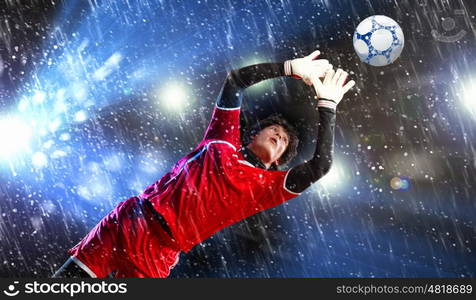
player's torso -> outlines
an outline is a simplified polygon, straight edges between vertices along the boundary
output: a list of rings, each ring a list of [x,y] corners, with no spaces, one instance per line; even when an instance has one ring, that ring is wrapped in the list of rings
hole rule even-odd
[[[287,192],[282,188],[286,172],[280,171],[269,171],[255,167],[246,161],[233,145],[223,141],[212,140],[214,141],[205,141],[191,153],[178,162],[170,172],[154,185],[148,188],[142,196],[150,199],[155,209],[165,217],[172,231],[181,244],[190,248],[217,231],[241,220],[260,211],[277,205],[295,196]]]
[[[173,200],[176,204],[180,202],[181,209],[177,210],[179,214],[183,213],[188,215],[195,214],[195,217],[207,219],[211,217],[228,219],[234,215],[239,214],[240,210],[245,210],[248,205],[244,205],[243,201],[252,203],[254,197],[250,197],[252,192],[250,183],[258,181],[265,171],[251,165],[244,160],[241,154],[225,142],[217,141],[211,141],[203,146],[199,151],[195,151],[185,159],[177,164],[173,171],[174,175],[169,180],[169,184],[173,187],[174,195]]]
[[[155,207],[168,221],[172,231],[181,236],[189,236],[195,232],[197,243],[204,236],[212,234],[219,229],[236,222],[256,212],[258,206],[256,202],[264,196],[254,187],[261,186],[259,182],[263,177],[266,170],[256,168],[244,160],[242,155],[230,144],[222,141],[209,141],[201,145],[191,153],[179,161],[169,173],[148,189],[156,189],[155,195],[149,198]]]

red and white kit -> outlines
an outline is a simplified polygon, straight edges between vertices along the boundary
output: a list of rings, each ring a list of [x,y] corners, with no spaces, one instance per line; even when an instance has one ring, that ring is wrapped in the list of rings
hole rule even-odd
[[[107,216],[77,245],[68,252],[75,261],[93,277],[105,277],[114,270],[119,270],[115,277],[167,277],[171,268],[176,264],[180,251],[186,252],[221,229],[259,212],[278,205],[298,195],[285,187],[285,182],[288,171],[270,171],[255,167],[244,159],[243,155],[237,151],[241,147],[239,123],[240,108],[230,109],[216,106],[209,126],[203,139],[195,149],[176,164],[171,171],[146,189],[139,197],[135,197],[121,203]],[[173,239],[157,222],[152,211],[143,205],[143,201],[150,201],[155,211],[164,217],[170,229]]]

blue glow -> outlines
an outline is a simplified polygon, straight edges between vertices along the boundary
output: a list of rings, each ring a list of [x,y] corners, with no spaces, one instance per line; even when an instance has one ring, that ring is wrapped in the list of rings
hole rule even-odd
[[[257,255],[249,258],[251,251],[242,245],[248,239],[229,233],[245,222],[219,234],[206,251],[210,258],[226,258],[226,263],[210,264],[203,276],[295,277],[474,276],[476,263],[471,242],[474,237],[473,167],[471,157],[474,152],[474,100],[471,81],[461,90],[454,81],[460,76],[473,73],[474,50],[464,52],[465,42],[447,46],[451,55],[427,41],[438,53],[419,53],[418,37],[408,34],[409,46],[397,62],[403,64],[379,72],[358,63],[352,49],[351,34],[359,19],[369,14],[367,6],[354,4],[344,7],[340,1],[127,1],[78,1],[67,1],[52,15],[49,30],[41,34],[41,52],[15,92],[15,101],[0,117],[0,165],[2,206],[1,229],[7,228],[6,235],[29,241],[35,229],[46,238],[40,241],[41,250],[51,251],[50,232],[39,232],[57,225],[69,247],[120,201],[137,194],[168,171],[176,161],[195,147],[201,138],[227,70],[250,63],[268,62],[298,57],[319,46],[331,63],[349,66],[364,91],[355,91],[339,113],[336,135],[336,170],[295,200],[247,221],[260,232],[264,228],[270,233],[257,242],[254,236],[248,240]],[[296,119],[308,121],[310,97],[303,91],[294,89],[296,82],[289,80],[279,94],[269,92],[276,83],[268,81],[251,89],[244,113],[265,114],[278,107]],[[9,265],[19,257],[16,241],[1,254],[5,272],[34,274],[31,266],[43,261],[37,258],[22,265]],[[415,147],[435,160],[427,159],[420,169],[405,169],[399,160],[388,159],[393,154],[408,153],[413,160]],[[422,171],[433,167],[438,159],[444,162],[442,171],[431,174],[436,179],[426,179]],[[45,273],[61,262],[57,253],[46,253],[48,262]],[[198,274],[191,263],[177,266],[177,274]],[[11,227],[10,217],[32,225],[33,230]],[[396,190],[389,187],[389,179],[406,173],[412,181],[401,176]],[[263,94],[281,100],[267,106],[258,98]],[[456,90],[460,93],[458,110],[452,109]],[[178,109],[173,114],[166,108],[169,101]],[[407,16],[403,5],[395,15]],[[0,59],[0,75],[8,73]],[[306,136],[303,142],[308,143],[315,137]],[[170,94],[169,83],[177,84]],[[427,75],[418,73],[433,67]]]
[[[31,125],[25,120],[17,116],[7,116],[0,119],[0,141],[2,142],[2,146],[0,148],[0,158],[8,160],[15,156],[20,152],[29,150],[30,143],[33,133],[33,129]]]
[[[32,162],[35,167],[40,168],[46,167],[48,163],[48,159],[46,155],[44,153],[40,152],[37,152],[33,154],[32,158]]]

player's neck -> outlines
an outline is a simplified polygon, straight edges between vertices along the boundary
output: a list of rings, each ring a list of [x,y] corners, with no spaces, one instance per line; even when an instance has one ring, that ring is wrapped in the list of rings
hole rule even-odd
[[[259,152],[250,145],[246,146],[248,147],[243,148],[242,152],[246,160],[258,167],[264,168],[265,169],[269,169],[272,164],[272,163],[262,159],[262,158],[259,154]]]

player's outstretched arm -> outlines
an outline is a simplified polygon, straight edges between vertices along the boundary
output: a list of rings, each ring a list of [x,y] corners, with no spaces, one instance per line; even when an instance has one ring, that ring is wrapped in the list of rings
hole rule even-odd
[[[310,76],[310,80],[314,87],[318,98],[319,123],[317,141],[315,152],[311,160],[291,168],[286,180],[286,187],[293,192],[300,193],[327,173],[330,169],[332,162],[335,124],[336,120],[335,114],[337,106],[343,98],[344,94],[348,92],[355,84],[353,80],[345,84],[348,75],[349,74],[341,69],[337,69],[337,71],[329,70],[326,74],[325,78],[321,81],[316,73]]]
[[[283,63],[265,63],[253,65],[242,68],[229,72],[224,82],[208,127],[204,136],[203,140],[219,140],[228,142],[236,148],[240,147],[239,116],[242,99],[242,93],[244,89],[263,80],[283,76],[291,76],[306,79],[309,84],[310,77],[313,72],[319,76],[323,76],[329,68],[331,68],[327,60],[316,59],[321,52],[316,51],[306,57],[290,60]]]
[[[263,63],[253,65],[230,71],[227,76],[224,83],[217,102],[217,107],[230,109],[240,107],[242,100],[242,90],[264,80],[282,76],[291,76],[295,78],[302,79],[309,85],[312,85],[310,78],[311,74],[317,72],[322,78],[331,67],[327,59],[317,59],[320,54],[318,49],[306,57],[289,60],[283,63]]]

